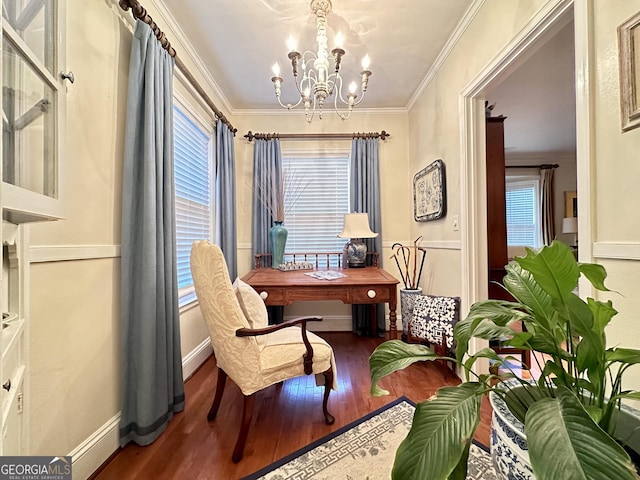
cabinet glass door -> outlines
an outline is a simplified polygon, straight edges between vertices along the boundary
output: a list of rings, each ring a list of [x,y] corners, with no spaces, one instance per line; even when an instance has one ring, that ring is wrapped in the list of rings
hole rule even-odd
[[[53,4],[52,0],[12,0],[3,2],[2,15],[4,19],[13,31],[19,36],[36,58],[45,65],[50,73],[55,74],[54,41],[54,25]]]
[[[52,88],[48,83],[31,65],[5,35],[3,50],[3,181],[43,195],[54,197],[56,193],[55,174],[55,96]]]
[[[54,73],[55,64],[54,19],[53,0],[16,0],[2,3],[2,118],[3,126],[2,149],[2,178],[4,182],[47,197],[57,198],[57,97],[59,82]]]

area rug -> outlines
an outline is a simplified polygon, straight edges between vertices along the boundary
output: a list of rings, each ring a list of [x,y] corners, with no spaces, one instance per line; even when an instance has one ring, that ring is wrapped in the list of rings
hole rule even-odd
[[[399,445],[409,432],[415,408],[413,402],[405,397],[401,397],[396,400],[319,440],[242,479],[243,480],[283,480],[287,479],[296,480],[386,480],[390,479],[396,451]],[[467,480],[496,480],[490,457],[486,447],[475,443],[471,446]]]

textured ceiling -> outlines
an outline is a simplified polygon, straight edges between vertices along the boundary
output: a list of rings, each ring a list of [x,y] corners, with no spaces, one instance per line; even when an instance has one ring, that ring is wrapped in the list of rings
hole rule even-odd
[[[293,103],[297,100],[290,70],[286,40],[291,35],[298,40],[298,50],[315,50],[315,16],[311,13],[309,0],[216,0],[212,2],[197,0],[160,0],[173,17],[222,92],[224,105],[232,112],[282,110],[276,103],[271,77],[271,67],[276,60],[280,65],[284,82],[282,89],[283,103]],[[340,31],[345,38],[342,72],[346,85],[359,78],[360,60],[367,52],[371,58],[371,77],[366,97],[358,109],[407,109],[436,59],[472,4],[473,0],[401,0],[382,2],[374,0],[333,0],[333,10],[327,18],[330,49],[336,32]],[[506,149],[509,156],[525,155],[537,153],[569,155],[575,153],[575,108],[573,54],[574,49],[572,21],[535,53],[503,82],[489,92],[487,98],[497,104],[493,113],[508,116],[505,126]]]
[[[291,35],[298,39],[298,50],[315,50],[315,19],[308,0],[218,0],[214,2],[203,2],[199,0],[164,0],[163,2],[179,24],[224,93],[229,104],[234,109],[274,109],[275,103],[271,67],[276,61],[280,64],[284,81],[282,93],[284,102],[295,100],[286,40]],[[334,34],[339,31],[343,34],[346,54],[343,58],[341,73],[347,86],[351,81],[359,79],[360,63],[363,56],[368,53],[371,59],[370,69],[373,73],[365,101],[367,108],[405,108],[464,14],[471,4],[471,0],[420,0],[385,2],[373,0],[333,0],[333,11],[327,16],[329,49],[333,46]]]

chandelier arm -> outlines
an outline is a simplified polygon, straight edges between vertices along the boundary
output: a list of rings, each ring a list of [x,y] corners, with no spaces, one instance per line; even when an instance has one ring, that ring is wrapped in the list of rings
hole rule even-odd
[[[337,109],[337,105],[338,97],[342,103],[346,106],[349,106],[349,102],[348,101],[344,99],[342,91],[343,87],[343,79],[338,73],[337,78],[338,81],[339,79],[339,88],[335,89],[337,90],[336,99],[335,97],[336,111]]]
[[[293,109],[299,106],[302,102],[302,98],[301,98],[294,104],[289,103],[287,104],[282,103],[281,98],[279,97],[277,97],[278,102],[280,106],[289,110]]]

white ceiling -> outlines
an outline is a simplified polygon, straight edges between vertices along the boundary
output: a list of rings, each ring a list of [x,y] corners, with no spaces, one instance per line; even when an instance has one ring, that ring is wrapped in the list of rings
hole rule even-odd
[[[287,53],[286,40],[291,34],[298,39],[299,50],[315,50],[315,16],[311,13],[309,0],[218,0],[211,2],[196,0],[161,0],[170,13],[222,92],[224,106],[234,112],[278,109],[271,80],[271,67],[276,60],[281,65],[283,81],[282,94],[284,103],[296,101]],[[333,11],[327,16],[329,48],[337,31],[341,31],[345,38],[342,72],[346,85],[359,78],[360,60],[367,52],[371,58],[371,77],[366,97],[358,109],[407,109],[443,48],[473,4],[474,0],[405,0],[382,3],[374,0],[333,0]],[[510,117],[505,124],[505,140],[508,155],[526,154],[539,151],[570,154],[575,150],[575,114],[573,68],[573,30],[565,28],[498,87],[490,91],[489,100],[496,103],[494,113]]]

